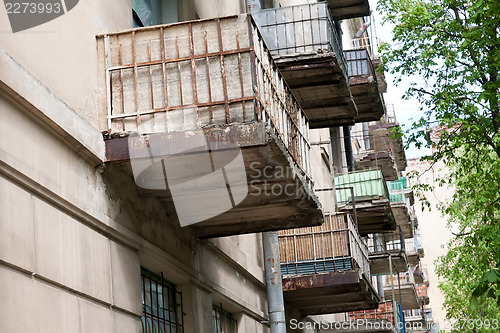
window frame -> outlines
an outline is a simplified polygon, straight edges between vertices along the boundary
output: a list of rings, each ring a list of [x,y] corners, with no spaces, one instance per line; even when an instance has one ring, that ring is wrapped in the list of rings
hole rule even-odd
[[[142,315],[141,319],[142,327],[144,333],[155,332],[184,333],[184,317],[182,297],[182,292],[177,291],[174,284],[164,279],[163,272],[159,275],[141,267],[141,291]]]
[[[232,313],[226,310],[222,306],[222,304],[218,305],[212,304],[212,314],[214,333],[237,333],[238,329],[237,320]]]

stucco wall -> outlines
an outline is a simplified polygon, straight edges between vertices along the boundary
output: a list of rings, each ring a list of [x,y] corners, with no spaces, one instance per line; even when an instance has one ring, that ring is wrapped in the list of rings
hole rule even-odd
[[[212,332],[211,303],[221,302],[236,314],[248,316],[247,323],[265,332],[265,325],[259,324],[267,318],[267,306],[263,276],[262,248],[259,235],[250,235],[219,239],[213,245],[208,241],[197,241],[188,228],[181,230],[172,214],[155,199],[141,197],[131,177],[117,167],[101,165],[102,135],[91,127],[85,129],[84,122],[76,112],[67,107],[55,94],[3,52],[0,62],[0,196],[0,277],[2,281],[0,305],[5,310],[0,315],[0,332],[54,331],[77,332],[140,332],[141,298],[140,265],[156,272],[163,272],[166,279],[176,284],[185,296],[186,332]],[[49,111],[54,105],[62,113],[51,115]],[[89,132],[83,137],[74,131],[80,128]],[[74,128],[71,124],[81,122],[82,126]],[[85,145],[83,140],[95,140]],[[44,101],[37,100],[41,94]]]

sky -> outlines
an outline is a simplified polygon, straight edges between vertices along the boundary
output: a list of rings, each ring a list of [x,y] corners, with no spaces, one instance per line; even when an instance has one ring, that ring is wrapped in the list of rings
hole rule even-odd
[[[409,86],[409,81],[402,80],[397,87],[393,85],[394,76],[389,73],[385,73],[385,75],[388,87],[384,97],[386,104],[394,104],[397,120],[404,130],[408,130],[412,123],[421,117],[421,111],[419,111],[419,103],[416,99],[404,100],[402,97]],[[382,18],[376,9],[377,0],[369,0],[375,23],[375,27],[378,37],[381,42],[391,43],[392,37],[393,26],[387,23],[382,26]],[[424,148],[418,149],[413,146],[406,150],[406,155],[407,159],[419,157],[431,154],[431,149]]]

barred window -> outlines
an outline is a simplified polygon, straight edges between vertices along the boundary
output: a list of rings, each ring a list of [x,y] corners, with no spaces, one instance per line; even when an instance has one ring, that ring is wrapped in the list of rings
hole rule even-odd
[[[143,309],[142,324],[144,333],[184,333],[183,326],[182,293],[175,291],[175,286],[164,279],[163,275],[158,275],[141,268],[142,288],[142,303]]]
[[[232,314],[222,308],[222,304],[219,306],[213,305],[213,317],[214,333],[237,333],[237,321]]]

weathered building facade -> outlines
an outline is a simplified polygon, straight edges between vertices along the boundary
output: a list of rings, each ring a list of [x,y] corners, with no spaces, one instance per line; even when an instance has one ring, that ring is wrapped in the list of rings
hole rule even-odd
[[[386,139],[391,127],[382,121],[366,126],[366,122],[379,120],[385,113],[383,77],[374,70],[378,62],[370,48],[364,47],[368,34],[360,18],[370,14],[368,1],[265,1],[84,0],[56,19],[25,31],[11,33],[7,12],[0,10],[0,88],[0,288],[0,332],[269,332],[269,321],[262,232],[278,230],[287,320],[313,320],[310,316],[378,309],[383,287],[373,275],[386,274],[394,254],[394,264],[407,272],[409,257],[398,237],[384,242],[384,251],[380,251],[379,234],[406,232],[402,239],[414,237],[408,190],[396,201],[386,180],[397,180],[405,164],[400,142]],[[356,152],[356,129],[373,131],[363,143],[373,142],[381,151]],[[395,167],[366,162],[385,158],[396,163]]]

